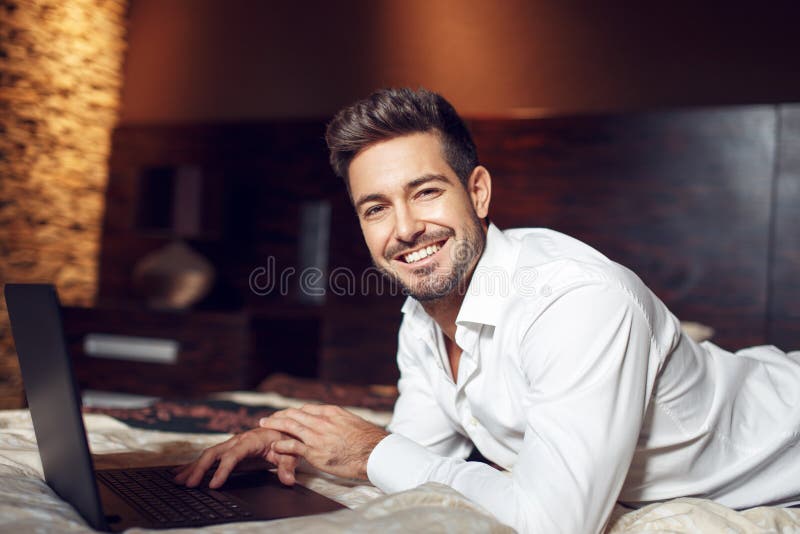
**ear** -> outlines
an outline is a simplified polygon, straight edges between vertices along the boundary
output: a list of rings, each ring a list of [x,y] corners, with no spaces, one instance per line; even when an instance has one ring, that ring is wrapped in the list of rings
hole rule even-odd
[[[491,177],[489,172],[485,167],[478,165],[473,171],[469,178],[467,185],[467,191],[474,209],[479,219],[485,218],[488,214],[491,197]]]

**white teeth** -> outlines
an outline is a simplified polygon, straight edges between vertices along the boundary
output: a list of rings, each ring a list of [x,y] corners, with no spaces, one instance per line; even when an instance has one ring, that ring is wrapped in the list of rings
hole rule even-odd
[[[411,253],[404,256],[405,261],[408,263],[413,263],[425,258],[426,257],[435,253],[442,248],[439,244],[433,245],[427,247]]]

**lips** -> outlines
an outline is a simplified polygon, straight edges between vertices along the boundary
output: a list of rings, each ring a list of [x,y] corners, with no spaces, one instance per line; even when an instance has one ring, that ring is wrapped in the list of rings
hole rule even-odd
[[[410,265],[414,265],[434,256],[441,250],[447,241],[447,239],[437,241],[433,241],[423,245],[415,247],[412,249],[404,251],[394,257],[394,260]]]

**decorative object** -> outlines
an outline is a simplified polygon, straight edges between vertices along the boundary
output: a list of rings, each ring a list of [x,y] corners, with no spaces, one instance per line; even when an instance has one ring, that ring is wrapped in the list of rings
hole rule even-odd
[[[204,297],[212,287],[215,271],[211,263],[181,240],[175,240],[165,246],[143,257],[134,267],[133,280],[135,288],[146,299],[148,306],[158,309],[187,309]]]

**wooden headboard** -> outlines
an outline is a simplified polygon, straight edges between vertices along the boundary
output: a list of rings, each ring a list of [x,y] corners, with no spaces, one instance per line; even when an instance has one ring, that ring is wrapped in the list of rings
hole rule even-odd
[[[800,349],[800,104],[668,110],[630,114],[532,118],[485,118],[469,120],[482,162],[493,175],[492,220],[500,227],[545,226],[573,235],[637,272],[680,319],[702,322],[716,329],[715,342],[729,349],[770,342],[786,349]],[[100,302],[135,302],[130,282],[131,267],[138,258],[168,241],[171,237],[136,229],[139,180],[145,168],[191,165],[202,170],[215,192],[214,224],[207,235],[189,241],[217,265],[217,289],[200,307],[210,310],[244,311],[265,317],[289,314],[318,317],[321,330],[317,355],[294,355],[291,344],[255,347],[280,370],[282,358],[316,358],[320,377],[359,383],[393,382],[397,377],[394,358],[402,297],[375,294],[338,295],[328,292],[323,305],[305,304],[295,294],[259,296],[249,291],[247,275],[274,254],[280,267],[297,266],[300,207],[309,200],[326,200],[332,207],[328,269],[345,268],[360,273],[371,264],[343,186],[328,168],[323,138],[324,120],[247,124],[120,127],[114,137],[100,273]]]

